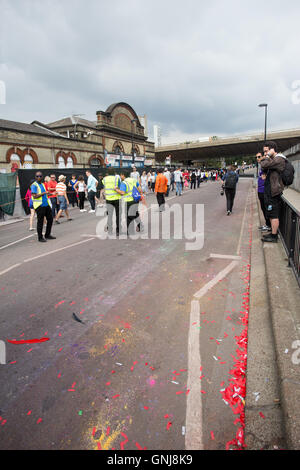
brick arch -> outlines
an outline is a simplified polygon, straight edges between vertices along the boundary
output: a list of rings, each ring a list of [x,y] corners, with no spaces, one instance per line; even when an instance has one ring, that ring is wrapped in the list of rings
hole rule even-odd
[[[101,164],[101,166],[105,167],[103,166],[105,166],[104,162],[104,158],[100,155],[98,154],[93,154],[89,159],[88,161],[88,165],[91,166],[91,163],[92,159],[96,159],[96,158],[100,160]]]
[[[140,155],[140,150],[137,144],[134,144],[133,146],[134,152],[138,155]]]
[[[6,159],[7,163],[9,163],[11,162],[11,158],[12,154],[17,154],[19,156],[21,164],[22,162],[23,164],[23,153],[21,149],[14,147],[13,147],[9,149],[6,154]]]
[[[66,165],[67,165],[67,161],[68,157],[71,157],[74,165],[77,165],[77,158],[73,152],[68,152],[61,151],[57,152],[57,153],[55,157],[55,161],[57,165],[58,163],[58,159],[61,155],[63,157],[65,164]]]
[[[126,153],[124,151],[124,147],[121,141],[115,141],[112,148],[112,152],[115,153],[115,151],[116,147],[120,147],[120,148],[122,152],[122,153]]]
[[[33,149],[27,148],[25,149],[24,149],[22,153],[23,153],[22,158],[22,163],[24,163],[24,159],[27,154],[31,156],[33,160],[33,164],[37,164],[38,162],[38,157],[36,153]]]

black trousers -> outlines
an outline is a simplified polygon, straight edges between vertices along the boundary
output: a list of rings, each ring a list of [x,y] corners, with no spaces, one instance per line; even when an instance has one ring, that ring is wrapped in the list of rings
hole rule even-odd
[[[134,229],[133,224],[131,226],[131,223],[135,220],[136,220],[137,226],[140,230],[140,224],[141,222],[138,210],[138,203],[134,202],[135,201],[131,201],[126,203],[126,216],[127,230],[127,234],[132,234],[134,233]]]
[[[121,199],[116,199],[118,200],[108,200],[106,201],[106,205],[108,216],[107,224],[108,232],[108,233],[112,233],[113,223],[113,216],[115,210],[116,218],[116,233],[118,234],[120,231],[120,223],[122,214],[121,207]]]
[[[190,189],[194,189],[192,188],[196,189],[196,180],[191,180],[191,185]]]
[[[91,210],[95,210],[95,200],[96,192],[94,191],[89,191],[88,194],[88,199],[90,203],[91,207]]]
[[[232,211],[234,200],[236,192],[236,189],[229,188],[225,188],[225,192],[227,203],[227,211]]]
[[[43,238],[43,234],[42,234],[44,218],[45,216],[47,220],[47,223],[45,235],[46,239],[51,233],[51,230],[53,222],[52,210],[51,209],[49,205],[46,207],[39,206],[36,210],[37,218],[37,228],[38,238],[39,240]]]
[[[76,206],[74,205],[78,206],[78,204],[77,195],[75,190],[73,190],[68,193],[69,195],[69,201],[71,205],[72,203],[72,207]]]
[[[266,226],[270,227],[270,220],[267,214],[265,202],[264,197],[264,193],[262,193],[258,192],[258,196],[260,203],[261,209],[263,213],[265,219],[266,225]]]
[[[79,200],[79,209],[82,210],[84,209],[85,193],[84,191],[80,191],[82,192],[78,192]]]
[[[166,210],[165,209],[165,200],[164,193],[161,193],[157,192],[157,200],[159,207],[160,211]]]

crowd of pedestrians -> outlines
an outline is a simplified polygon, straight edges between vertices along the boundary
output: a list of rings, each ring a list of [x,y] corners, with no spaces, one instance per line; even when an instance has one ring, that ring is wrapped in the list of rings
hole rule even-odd
[[[37,215],[37,231],[39,241],[44,242],[48,239],[55,238],[51,236],[51,228],[53,223],[60,224],[60,219],[66,217],[66,221],[72,221],[69,211],[69,207],[77,207],[81,213],[86,212],[85,203],[89,202],[89,213],[96,213],[96,207],[102,207],[106,201],[108,218],[107,232],[111,233],[113,214],[117,215],[115,220],[120,221],[120,206],[119,202],[121,198],[126,201],[128,210],[137,202],[132,196],[133,187],[140,193],[140,200],[145,203],[145,195],[155,192],[160,213],[165,210],[165,200],[171,193],[175,192],[176,196],[181,196],[187,189],[194,190],[200,187],[201,182],[224,180],[225,170],[213,170],[207,171],[199,169],[188,170],[181,168],[173,169],[169,168],[138,172],[134,165],[128,178],[121,170],[107,169],[105,176],[99,174],[97,179],[88,169],[83,175],[72,174],[68,183],[65,175],[60,175],[57,180],[54,173],[44,177],[41,171],[36,171],[35,180],[31,181],[25,198],[30,210],[30,225],[29,230],[33,230],[34,216]],[[225,191],[228,196],[228,210],[231,214],[234,197],[233,190],[227,185],[230,178],[225,176]],[[140,231],[142,226],[138,213],[128,213],[126,215],[128,228],[133,219],[137,221],[136,231]],[[42,233],[44,224],[46,227],[45,237]],[[117,221],[117,235],[121,229]]]

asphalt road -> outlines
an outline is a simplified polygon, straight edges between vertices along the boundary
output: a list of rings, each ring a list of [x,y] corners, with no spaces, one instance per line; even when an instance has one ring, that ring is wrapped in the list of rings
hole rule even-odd
[[[244,275],[249,266],[249,229],[251,225],[252,179],[240,179],[233,214],[226,216],[225,197],[220,197],[220,184],[211,182],[202,184],[200,189],[186,192],[181,198],[170,194],[169,205],[179,204],[184,214],[190,204],[194,211],[186,214],[187,225],[192,219],[195,228],[195,204],[204,205],[204,245],[197,250],[187,248],[187,240],[173,238],[173,221],[171,217],[171,237],[168,237],[168,223],[160,229],[158,239],[152,239],[144,234],[144,239],[98,239],[97,226],[103,218],[75,209],[71,211],[73,220],[53,227],[52,233],[58,239],[42,244],[37,243],[36,235],[28,231],[29,221],[0,227],[0,292],[1,320],[0,339],[6,342],[6,365],[0,365],[1,380],[0,401],[0,449],[7,449],[193,449],[225,449],[226,443],[235,437],[237,427],[234,423],[236,417],[222,399],[220,388],[227,387],[236,349],[235,337],[243,330],[240,314],[245,290]],[[162,219],[167,221],[169,211],[159,215],[156,207],[146,225],[149,233],[157,227]],[[39,338],[48,337],[49,341],[36,344],[11,344],[6,341]],[[147,199],[148,208],[156,200],[151,194]],[[72,313],[83,322],[77,322]]]

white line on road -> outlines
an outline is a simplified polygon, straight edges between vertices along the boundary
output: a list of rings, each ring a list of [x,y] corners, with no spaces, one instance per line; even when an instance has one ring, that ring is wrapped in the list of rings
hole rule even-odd
[[[21,265],[21,263],[17,263],[19,264],[16,264],[12,266],[1,272],[0,271],[0,276],[19,266]]]
[[[94,238],[89,238],[88,240],[84,240],[58,249],[45,253],[42,254],[35,257],[24,260],[23,262],[27,262],[31,261],[47,256],[72,247],[85,243],[89,241],[94,240]]]
[[[194,294],[195,299],[200,299],[209,290],[213,287],[229,273],[234,267],[238,265],[238,261],[232,261],[228,266],[221,271],[210,281]]]
[[[214,258],[227,259],[237,260],[241,260],[241,257],[240,256],[230,255],[214,254],[210,254],[210,258]]]
[[[202,433],[202,410],[201,387],[201,382],[199,379],[201,362],[200,349],[200,337],[199,330],[194,326],[200,324],[200,305],[198,300],[192,300],[191,305],[190,322],[188,342],[188,375],[187,388],[189,392],[187,396],[186,423],[185,444],[185,449],[192,450],[203,450]]]
[[[0,250],[2,250],[8,247],[18,243],[29,238],[33,237],[36,234],[31,234],[33,235],[30,235],[26,237],[23,238],[11,243],[4,246],[0,247]]]

